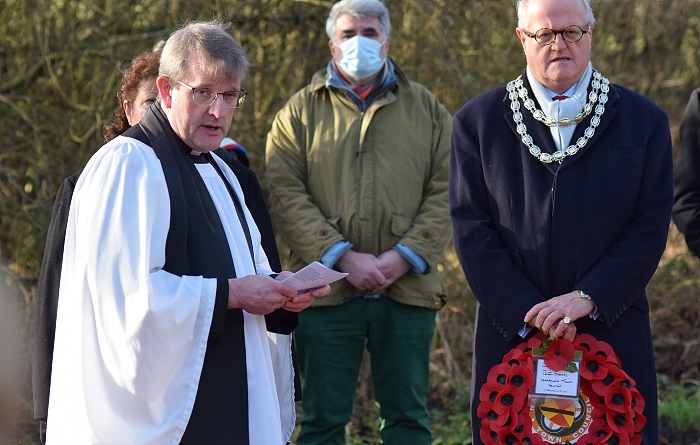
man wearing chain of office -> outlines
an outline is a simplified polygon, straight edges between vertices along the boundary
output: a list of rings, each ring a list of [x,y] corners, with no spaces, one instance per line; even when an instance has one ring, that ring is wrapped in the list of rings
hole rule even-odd
[[[673,199],[671,140],[667,115],[649,99],[611,82],[590,63],[594,19],[589,0],[517,0],[518,33],[528,65],[516,80],[471,99],[454,117],[450,177],[450,204],[456,250],[469,283],[478,301],[474,356],[472,416],[475,445],[480,443],[479,390],[486,381],[488,372],[510,350],[540,330],[551,337],[573,339],[576,334],[587,333],[611,345],[646,401],[646,424],[642,432],[644,444],[658,444],[655,367],[645,288],[654,272],[665,247]]]

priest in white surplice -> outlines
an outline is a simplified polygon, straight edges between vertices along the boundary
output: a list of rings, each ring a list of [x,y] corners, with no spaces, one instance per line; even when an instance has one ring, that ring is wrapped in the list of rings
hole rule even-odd
[[[138,124],[103,147],[90,160],[76,183],[68,219],[59,294],[47,428],[47,444],[225,444],[284,445],[294,428],[294,412],[290,338],[283,325],[294,324],[293,315],[330,290],[328,286],[298,295],[295,289],[275,280],[262,244],[272,235],[256,225],[256,215],[266,211],[265,202],[251,199],[248,189],[260,190],[254,175],[235,172],[213,152],[228,132],[235,108],[243,104],[246,93],[241,89],[249,64],[241,47],[219,23],[191,23],[171,35],[163,50],[157,82],[160,97]]]

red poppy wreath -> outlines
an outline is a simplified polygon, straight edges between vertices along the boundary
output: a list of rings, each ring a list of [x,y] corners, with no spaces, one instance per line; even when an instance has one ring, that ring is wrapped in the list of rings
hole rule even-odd
[[[487,381],[480,390],[477,414],[481,421],[480,438],[485,445],[499,444],[547,445],[556,444],[597,445],[640,445],[642,440],[639,432],[646,423],[646,417],[642,414],[645,404],[644,399],[635,387],[635,381],[622,369],[620,361],[609,344],[598,340],[588,334],[577,335],[573,342],[566,340],[548,340],[544,334],[539,333],[505,355],[502,363],[495,365],[488,374]],[[580,358],[580,375],[578,397],[567,398],[547,397],[528,397],[534,382],[533,351],[543,355],[544,365],[551,371],[562,371],[572,366],[574,358]]]

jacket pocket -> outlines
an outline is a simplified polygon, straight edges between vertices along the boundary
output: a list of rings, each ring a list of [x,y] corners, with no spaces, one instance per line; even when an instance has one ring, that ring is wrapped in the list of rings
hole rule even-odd
[[[608,148],[607,155],[608,159],[629,159],[631,160],[642,159],[643,155],[643,149],[623,146],[623,147]]]

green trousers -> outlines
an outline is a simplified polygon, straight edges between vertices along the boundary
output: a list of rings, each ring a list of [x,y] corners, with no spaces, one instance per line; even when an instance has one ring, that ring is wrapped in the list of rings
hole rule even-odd
[[[303,415],[297,445],[341,445],[345,443],[345,427],[351,416],[358,377],[365,345],[370,353],[371,371],[375,397],[380,409],[381,423],[380,432],[383,445],[430,445],[431,437],[426,401],[429,385],[429,355],[435,327],[435,310],[405,305],[384,297],[373,299],[355,298],[337,306],[310,308],[299,314],[300,326],[294,331],[301,375],[303,379]]]

